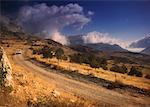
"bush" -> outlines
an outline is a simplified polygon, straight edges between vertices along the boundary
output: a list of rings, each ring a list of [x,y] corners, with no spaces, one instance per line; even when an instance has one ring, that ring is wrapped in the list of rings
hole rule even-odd
[[[125,74],[126,72],[127,74],[127,69],[125,65],[122,66],[114,65],[109,69],[112,71]]]
[[[113,65],[110,69],[110,70],[115,72],[119,72],[119,70],[120,70],[118,65]]]
[[[71,55],[70,57],[70,61],[72,62],[81,63],[79,64],[83,63],[88,64],[93,68],[97,68],[102,67],[103,69],[107,69],[107,60],[104,58],[97,57],[93,54],[82,54],[78,53],[78,54]]]
[[[108,70],[108,69],[107,65],[101,65],[101,66],[104,70]]]
[[[39,54],[42,54],[43,56],[43,58],[52,58],[53,57],[51,48],[47,47],[49,46],[44,46],[40,51],[39,49]]]
[[[58,60],[61,59],[62,59],[62,58],[64,54],[64,52],[62,48],[58,48],[60,49],[57,49],[55,55]]]
[[[128,71],[127,67],[124,65],[123,64],[120,68],[122,72],[123,73],[127,73]]]
[[[146,79],[150,79],[150,75],[148,74],[146,75],[145,76]]]
[[[32,53],[33,54],[37,54],[37,50],[33,50]]]
[[[134,75],[138,77],[142,77],[143,75],[141,71],[137,68],[133,66],[132,66],[129,73],[127,74],[133,76],[134,76]]]
[[[67,60],[69,58],[67,56],[63,55],[61,59],[63,60]]]
[[[47,49],[49,50],[45,50],[43,53],[43,58],[52,58],[53,56],[51,52],[51,49]]]

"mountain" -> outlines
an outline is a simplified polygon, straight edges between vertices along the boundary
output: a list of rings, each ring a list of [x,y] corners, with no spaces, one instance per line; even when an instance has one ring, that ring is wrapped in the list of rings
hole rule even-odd
[[[122,48],[118,45],[114,44],[114,45],[103,43],[84,43],[83,38],[82,40],[82,35],[77,35],[75,36],[69,36],[68,39],[70,40],[71,46],[71,47],[76,48],[74,49],[81,48],[79,49],[77,50],[81,50],[82,47],[83,50],[88,51],[86,50],[99,51],[114,52],[118,51],[123,52],[124,51],[128,51]]]
[[[150,46],[146,48],[142,51],[140,52],[148,55],[150,55]]]
[[[148,36],[136,42],[134,42],[129,46],[132,48],[145,48],[150,47],[150,36]]]
[[[82,35],[77,35],[73,36],[68,36],[69,42],[70,40],[71,45],[79,45],[84,44],[84,42],[82,38]]]
[[[113,45],[101,43],[96,43],[94,44],[85,44],[85,46],[92,48],[96,50],[101,51],[111,52],[120,51],[121,52],[126,51],[128,51],[122,48],[118,45],[115,44]]]

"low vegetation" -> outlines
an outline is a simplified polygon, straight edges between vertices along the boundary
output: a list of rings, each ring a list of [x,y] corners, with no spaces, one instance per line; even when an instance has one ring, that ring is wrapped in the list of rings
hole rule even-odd
[[[146,74],[145,77],[146,79],[150,79],[150,75],[148,74]]]
[[[73,54],[69,56],[70,62],[73,62],[81,64],[83,63],[91,65],[90,66],[90,67],[95,68],[103,68],[104,70],[108,70],[108,69],[107,65],[108,67],[107,59],[103,57],[99,57],[93,54],[79,53],[77,53]],[[63,49],[62,48],[54,49],[53,49],[48,46],[43,46],[42,48],[38,49],[34,49],[30,48],[32,49],[32,54],[36,54],[44,56],[42,57],[45,58],[51,58],[55,57],[59,60],[67,60],[68,58],[65,54]],[[120,65],[120,66],[116,64],[113,64],[110,68],[109,70],[115,72],[125,74],[129,74],[127,75],[133,76],[142,77],[143,75],[141,71],[137,68],[133,66],[129,71],[128,73],[128,68],[124,65]],[[146,78],[148,78],[147,76]]]
[[[120,66],[116,65],[113,65],[110,69],[111,71],[120,73],[124,74],[128,72],[128,70],[126,66],[124,65]]]
[[[132,66],[129,73],[127,74],[133,76],[142,77],[143,75],[141,71],[137,68],[133,66]]]
[[[42,47],[44,48],[37,49],[29,48],[32,50],[32,54],[36,55],[34,54],[36,54],[44,56],[42,57],[45,58],[51,58],[55,57],[59,60],[67,60],[67,56],[64,55],[64,50],[61,48],[55,49],[57,50],[50,48],[50,47],[46,45],[47,46]]]
[[[49,68],[54,70],[50,71],[53,72],[55,72],[64,74],[70,78],[70,77],[76,80],[86,82],[86,81],[90,81],[94,83],[96,83],[96,84],[108,89],[114,90],[118,89],[116,90],[119,91],[121,89],[125,90],[129,92],[131,92],[132,89],[132,92],[145,95],[148,96],[150,96],[150,94],[149,90],[135,87],[131,85],[124,84],[121,80],[116,79],[115,81],[111,81],[103,79],[104,78],[97,77],[92,74],[84,75],[86,74],[79,73],[79,71],[77,70],[70,70],[64,69],[64,68],[57,65],[53,65],[42,61],[40,61],[35,58],[31,59],[34,61],[38,61],[38,63],[44,65]]]
[[[107,60],[106,59],[102,57],[98,57],[93,54],[81,54],[80,53],[76,54],[70,55],[70,60],[71,62],[80,63],[80,64],[83,63],[88,64],[93,68],[100,68],[101,67],[106,70],[107,68]]]

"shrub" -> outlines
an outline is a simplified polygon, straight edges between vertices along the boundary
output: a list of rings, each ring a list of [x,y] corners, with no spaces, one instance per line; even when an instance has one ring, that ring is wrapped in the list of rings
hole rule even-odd
[[[142,77],[143,74],[142,73],[140,70],[133,66],[132,66],[129,73],[127,74],[133,76],[134,76],[134,75],[138,77]]]
[[[108,69],[107,65],[101,65],[101,66],[104,70],[108,70]]]
[[[32,53],[33,54],[37,54],[37,50],[33,50]]]
[[[106,87],[108,89],[113,89],[117,88],[122,89],[124,87],[124,83],[123,85],[122,81],[118,80],[114,80],[116,81],[114,82],[109,83]]]
[[[111,71],[118,72],[120,70],[118,65],[113,65],[110,69]]]
[[[62,58],[62,60],[67,60],[69,58],[67,56],[63,55]]]
[[[145,76],[146,79],[150,79],[150,75],[148,74],[146,75]]]
[[[55,55],[58,60],[61,59],[62,59],[62,58],[64,54],[64,52],[62,48],[58,48],[60,49],[57,49]]]
[[[43,52],[43,58],[52,58],[53,56],[50,49],[46,50]]]
[[[78,53],[78,54],[71,55],[70,57],[70,61],[72,62],[81,63],[79,64],[83,63],[88,64],[93,68],[97,68],[102,67],[103,69],[107,69],[106,65],[107,67],[107,60],[104,58],[97,57],[93,54],[82,54]]]
[[[97,62],[99,61],[96,61],[94,58],[93,61],[92,59],[90,63],[89,63],[92,68],[99,68],[100,66],[101,65]]]
[[[125,74],[126,72],[127,74],[127,68],[124,64],[123,66],[114,65],[109,69],[112,71]]]

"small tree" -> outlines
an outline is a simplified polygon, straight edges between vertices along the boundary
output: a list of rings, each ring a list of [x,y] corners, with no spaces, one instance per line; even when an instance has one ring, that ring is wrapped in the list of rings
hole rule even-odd
[[[148,74],[146,74],[145,77],[146,79],[150,79],[150,75]]]
[[[32,50],[32,54],[36,54],[38,52],[36,50]]]
[[[93,59],[92,58],[90,65],[92,68],[99,68],[100,66],[100,65],[97,60]]]
[[[62,48],[58,48],[60,49],[57,49],[55,55],[58,60],[61,59],[62,59],[62,58],[64,54],[64,52]]]
[[[142,77],[143,76],[142,72],[138,69],[136,67],[132,66],[129,73],[127,74],[133,76],[134,75],[138,77]]]
[[[112,71],[116,72],[120,71],[120,69],[118,65],[114,65],[109,69]]]
[[[124,74],[128,72],[128,70],[126,66],[125,65],[121,65],[123,66],[120,66],[120,71],[119,72]]]
[[[126,66],[124,65],[120,66],[116,65],[114,65],[109,69],[112,71],[125,74],[126,72],[127,74],[127,70],[128,70]]]
[[[45,50],[43,53],[43,58],[52,58],[53,56],[51,52],[51,49],[47,49],[49,50]]]

